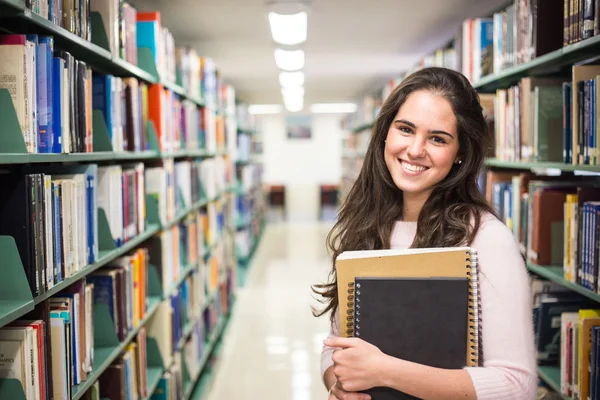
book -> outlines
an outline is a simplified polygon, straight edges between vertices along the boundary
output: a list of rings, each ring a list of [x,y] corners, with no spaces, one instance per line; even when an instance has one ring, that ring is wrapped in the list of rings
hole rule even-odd
[[[342,253],[336,260],[340,312],[342,324],[347,329],[341,329],[342,336],[357,337],[377,346],[385,353],[394,357],[441,368],[458,368],[481,365],[483,359],[481,349],[480,299],[479,295],[477,253],[475,249],[468,247],[451,248],[351,251]],[[374,400],[399,399],[413,399],[413,397],[389,388],[373,388],[367,391]],[[442,317],[445,323],[437,323]]]

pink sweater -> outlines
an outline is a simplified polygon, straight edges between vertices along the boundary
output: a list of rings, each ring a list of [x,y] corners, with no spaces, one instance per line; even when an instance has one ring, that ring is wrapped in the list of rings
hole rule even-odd
[[[532,301],[529,278],[514,235],[502,222],[489,215],[483,218],[479,232],[471,246],[478,251],[480,270],[480,289],[482,305],[482,317],[483,367],[464,367],[469,373],[475,388],[478,400],[535,400],[537,381],[532,314]],[[397,222],[392,233],[391,248],[408,248],[412,242],[417,228],[417,222]],[[333,348],[325,346],[322,352],[321,375],[333,364],[332,359]],[[331,329],[331,336],[339,336],[339,313]]]

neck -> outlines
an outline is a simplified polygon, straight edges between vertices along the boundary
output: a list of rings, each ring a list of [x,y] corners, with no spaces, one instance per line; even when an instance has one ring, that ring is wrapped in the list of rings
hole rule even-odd
[[[403,192],[403,221],[408,221],[416,222],[422,209],[430,194],[430,192],[425,192],[416,194]]]

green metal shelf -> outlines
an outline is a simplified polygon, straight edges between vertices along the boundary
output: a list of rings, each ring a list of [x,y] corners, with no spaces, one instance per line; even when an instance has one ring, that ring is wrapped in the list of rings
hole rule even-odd
[[[600,36],[595,36],[546,54],[529,62],[508,68],[495,75],[489,75],[484,77],[473,85],[475,89],[481,92],[495,92],[496,89],[502,88],[506,88],[517,83],[522,78],[528,76],[540,76],[564,73],[566,77],[570,79],[569,71],[572,65],[596,57],[600,48]]]
[[[16,300],[0,300],[0,327],[1,327],[21,317],[34,309],[34,301],[27,301],[27,302]]]
[[[27,153],[0,153],[0,165],[39,163],[63,163],[86,162],[113,161],[155,160],[160,159],[196,157],[202,157],[207,158],[216,156],[214,153],[210,153],[203,149],[190,149],[188,150],[181,150],[171,153],[159,153],[152,150],[148,150],[137,152],[108,152],[104,151],[98,152],[61,154],[47,153],[42,154],[40,153],[33,154]]]
[[[531,271],[545,278],[582,295],[592,300],[600,303],[600,295],[576,283],[569,281],[564,278],[564,272],[562,267],[556,266],[539,266],[532,263],[527,263],[527,268]]]
[[[555,392],[559,394],[561,393],[560,386],[560,367],[556,366],[538,366],[537,370],[539,378],[548,384]],[[568,397],[561,394],[562,400],[571,400],[571,397]]]
[[[575,165],[557,162],[533,162],[511,161],[507,161],[495,159],[487,159],[485,163],[488,167],[493,167],[509,169],[526,170],[535,170],[554,169],[567,172],[583,171],[586,172],[596,172],[600,173],[600,166],[594,165]]]
[[[139,331],[147,322],[158,308],[162,299],[154,297],[150,297],[148,303],[148,310],[144,319],[140,321],[139,325],[128,334],[124,341],[115,347],[106,347],[94,348],[94,361],[95,367],[90,375],[88,375],[86,380],[80,384],[73,387],[71,400],[79,400],[86,392],[99,378],[106,369],[110,366],[132,341]]]

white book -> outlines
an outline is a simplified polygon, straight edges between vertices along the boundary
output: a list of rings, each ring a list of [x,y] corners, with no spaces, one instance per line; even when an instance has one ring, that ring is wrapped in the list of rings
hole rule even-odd
[[[71,153],[71,137],[70,132],[71,132],[70,109],[70,84],[71,86],[68,70],[67,63],[65,60],[64,65],[63,72],[62,103],[62,145],[63,153]]]
[[[54,250],[53,227],[53,214],[54,216],[52,185],[51,186],[52,177],[49,175],[44,175],[44,182],[45,212],[45,225],[46,229],[45,234],[46,258],[46,274],[47,280],[46,284],[48,289],[52,288],[55,284],[54,279]]]
[[[8,340],[20,342],[23,344],[24,358],[23,356],[25,379],[25,384],[23,388],[28,399],[40,400],[38,366],[35,361],[37,353],[36,350],[37,346],[34,342],[32,331],[34,329],[30,327],[17,327],[5,326],[0,332],[0,342]]]
[[[26,384],[27,377],[24,345],[24,341],[16,340],[0,339],[0,378],[11,379],[17,379],[22,385],[27,396],[27,382]]]
[[[33,150],[33,145],[29,130],[29,119],[27,75],[26,66],[27,68],[27,49],[25,45],[0,45],[0,73],[6,77],[0,83],[0,88],[5,89],[10,93],[24,139],[27,150],[30,154]]]
[[[71,368],[68,364],[68,357],[67,338],[65,320],[59,317],[50,317],[51,342],[50,344],[52,356],[51,358],[52,378],[53,398],[56,400],[70,400],[68,384],[68,372],[67,368]]]
[[[34,43],[30,41],[27,41],[27,75],[28,97],[28,105],[30,112],[29,127],[28,127],[32,141],[32,153],[38,153],[38,143],[39,137],[38,126],[37,103],[37,82],[36,47]]]
[[[93,368],[94,349],[93,345],[94,341],[93,328],[93,306],[94,284],[88,283],[85,288],[85,334],[86,338],[85,361],[84,359],[85,364],[84,368],[87,373],[91,373]]]

